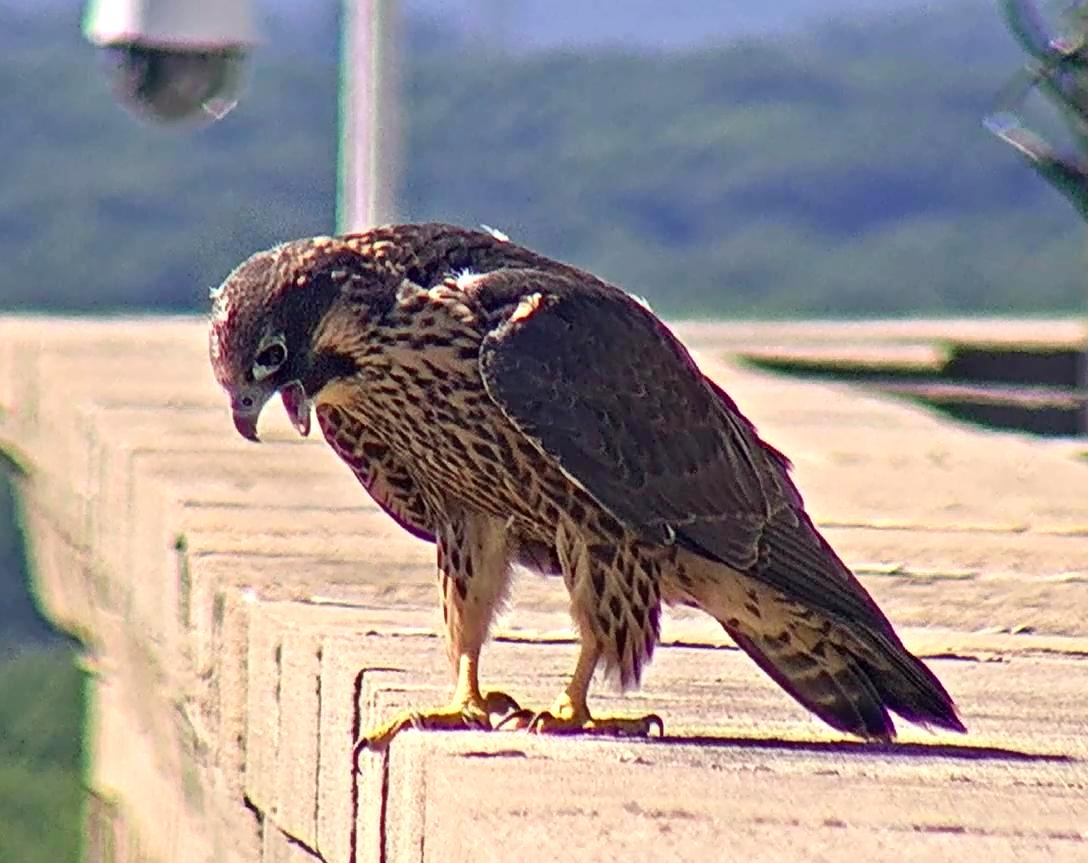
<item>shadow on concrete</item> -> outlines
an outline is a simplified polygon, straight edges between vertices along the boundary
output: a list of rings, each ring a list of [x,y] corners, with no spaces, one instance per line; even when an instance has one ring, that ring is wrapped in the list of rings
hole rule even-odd
[[[851,362],[813,358],[758,356],[741,356],[742,361],[757,368],[802,377],[859,384],[873,390],[913,400],[961,421],[992,428],[1014,430],[1042,436],[1075,436],[1088,434],[1088,349],[1050,348],[1027,346],[951,344],[947,346],[945,360],[939,369],[919,369],[888,364],[855,364]]]
[[[652,739],[654,744],[671,745],[691,745],[714,748],[749,749],[766,749],[820,754],[875,755],[903,758],[930,758],[1078,764],[1080,760],[1070,755],[1025,752],[1013,748],[940,743],[878,743],[858,741],[803,741],[769,738],[700,735],[670,736]]]

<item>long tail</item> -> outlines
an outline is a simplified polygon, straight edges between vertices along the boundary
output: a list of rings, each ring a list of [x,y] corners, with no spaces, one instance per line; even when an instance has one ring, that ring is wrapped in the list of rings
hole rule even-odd
[[[867,739],[890,740],[897,733],[890,713],[895,713],[913,723],[964,732],[965,728],[956,713],[955,703],[935,675],[892,634],[876,631],[865,622],[841,622],[792,601],[773,588],[707,560],[706,565],[717,570],[713,580],[701,580],[694,597],[699,606],[714,616],[743,651],[793,698],[832,727]],[[745,601],[736,602],[738,584]],[[731,589],[722,589],[726,580],[731,583]]]
[[[936,676],[918,659],[904,649],[878,640],[870,647],[846,633],[832,629],[826,640],[814,642],[810,649],[793,647],[776,638],[746,631],[722,621],[723,626],[733,639],[764,671],[801,704],[834,728],[866,738],[887,740],[895,737],[896,729],[889,712],[893,712],[913,723],[964,732],[965,728],[957,715],[953,701]]]
[[[806,515],[802,496],[789,475],[790,461],[780,452],[763,441],[726,392],[709,379],[705,380],[728,412],[739,419],[763,448],[767,465],[776,475],[792,506],[792,517],[784,513],[768,522],[762,535],[758,571],[745,577],[694,547],[690,568],[698,574],[694,589],[686,585],[671,592],[688,596],[717,619],[736,642],[773,679],[795,699],[833,727],[866,738],[891,739],[896,733],[889,711],[918,724],[965,732],[952,699],[934,674],[903,646],[886,617]]]

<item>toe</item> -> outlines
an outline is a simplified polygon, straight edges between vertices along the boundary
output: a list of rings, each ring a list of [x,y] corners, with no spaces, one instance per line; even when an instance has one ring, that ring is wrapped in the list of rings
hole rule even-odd
[[[643,736],[653,736],[653,731],[656,727],[658,737],[664,737],[665,734],[664,723],[661,717],[656,714],[650,714],[642,718],[645,728]]]
[[[413,718],[414,714],[400,715],[393,720],[367,733],[356,742],[353,753],[357,763],[361,754],[365,752],[375,752],[383,750],[387,747],[395,735],[405,727],[414,723]]]
[[[606,717],[594,718],[590,717],[557,715],[551,711],[543,711],[529,717],[527,711],[521,711],[518,716],[519,723],[517,727],[524,728],[534,733],[558,735],[571,734],[584,734],[602,736],[645,738],[653,736],[664,736],[664,725],[660,716],[653,714],[640,717]]]
[[[492,726],[490,714],[485,705],[474,703],[470,703],[463,706],[460,713],[441,714],[422,717],[422,724],[412,724],[417,728],[427,728],[437,730],[490,730]]]
[[[510,716],[523,712],[518,702],[512,696],[500,691],[493,691],[485,694],[483,701],[484,710],[491,720],[491,726],[495,728],[501,727]]]
[[[533,721],[538,714],[531,710],[524,708],[519,708],[506,715],[494,726],[495,730],[514,731],[529,729]]]
[[[430,710],[407,712],[369,732],[359,739],[355,746],[354,753],[357,759],[363,752],[384,750],[397,734],[407,728],[419,730],[490,730],[496,726],[494,719],[495,713],[485,700],[476,700],[464,704],[458,703]],[[502,707],[513,701],[506,696],[507,700],[494,706]]]
[[[532,733],[557,735],[568,734],[579,734],[591,729],[591,725],[588,720],[557,715],[551,711],[546,710],[535,714],[527,727]]]

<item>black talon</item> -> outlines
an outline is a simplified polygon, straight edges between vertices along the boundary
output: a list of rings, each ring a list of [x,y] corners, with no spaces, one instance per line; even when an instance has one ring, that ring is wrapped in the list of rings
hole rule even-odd
[[[536,715],[531,710],[524,708],[520,708],[506,715],[498,724],[494,726],[494,730],[504,730],[507,725],[513,722],[518,722],[522,720],[528,720],[524,726],[518,726],[512,729],[516,731],[528,730],[532,722]]]

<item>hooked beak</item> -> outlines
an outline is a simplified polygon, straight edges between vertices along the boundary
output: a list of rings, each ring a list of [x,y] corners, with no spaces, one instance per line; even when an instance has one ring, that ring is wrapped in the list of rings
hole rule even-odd
[[[234,424],[239,434],[250,441],[258,442],[259,438],[257,432],[257,424],[262,406],[258,406],[255,410],[251,409],[235,408],[232,412]]]
[[[254,399],[251,391],[232,400],[232,412],[234,424],[239,434],[250,441],[259,442],[257,431],[258,420],[268,395],[262,395]],[[280,393],[284,407],[292,424],[302,436],[308,436],[310,429],[310,416],[312,404],[301,384],[296,380],[281,388]]]

